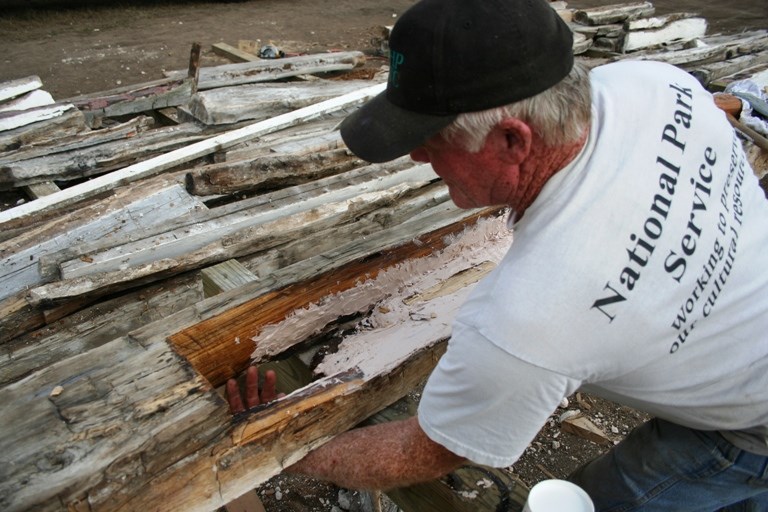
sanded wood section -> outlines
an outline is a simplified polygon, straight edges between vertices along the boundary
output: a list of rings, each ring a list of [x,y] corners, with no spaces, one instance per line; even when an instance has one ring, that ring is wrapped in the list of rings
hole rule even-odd
[[[314,278],[281,288],[277,288],[238,306],[204,320],[173,335],[169,339],[178,352],[183,356],[215,386],[221,385],[228,379],[243,371],[250,362],[254,344],[245,342],[258,334],[264,326],[282,321],[292,311],[305,307],[327,296],[354,287],[364,275],[369,278],[375,277],[380,271],[411,258],[423,257],[446,246],[446,236],[460,231],[489,212],[485,211],[473,215],[462,222],[453,223],[413,240],[372,256],[359,258],[342,267],[321,274]]]

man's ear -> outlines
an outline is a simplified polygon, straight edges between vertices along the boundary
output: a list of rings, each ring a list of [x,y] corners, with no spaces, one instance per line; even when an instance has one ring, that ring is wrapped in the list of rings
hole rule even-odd
[[[500,130],[503,137],[505,161],[514,165],[518,165],[524,161],[530,154],[533,136],[532,129],[527,123],[515,118],[506,118],[496,125],[496,129]]]

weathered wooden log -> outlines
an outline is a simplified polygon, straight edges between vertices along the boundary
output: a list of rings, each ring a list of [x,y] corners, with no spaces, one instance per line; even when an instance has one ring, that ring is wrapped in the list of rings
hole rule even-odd
[[[388,208],[379,208],[351,223],[316,232],[299,240],[292,241],[265,252],[253,255],[242,259],[245,265],[259,277],[263,278],[287,266],[294,265],[322,254],[333,254],[336,249],[358,241],[378,237],[383,230],[394,229],[398,226],[416,222],[421,218],[435,217],[441,214],[454,217],[458,221],[462,215],[451,202],[445,184],[438,182],[423,188]],[[364,249],[367,245],[361,244],[359,248]],[[414,231],[418,232],[420,228],[414,227]]]
[[[104,301],[63,318],[56,322],[49,323],[42,329],[25,334],[21,331],[12,341],[0,340],[0,351],[3,355],[0,365],[0,387],[16,382],[59,361],[84,353],[127,334],[133,330],[171,315],[202,300],[203,294],[197,275],[187,274],[175,280],[171,280]],[[12,333],[4,331],[4,337]]]
[[[185,181],[187,192],[196,195],[230,194],[236,192],[281,188],[285,186],[297,185],[313,180],[348,171],[365,163],[343,149],[298,156],[291,154],[272,155],[248,161],[213,164],[196,169],[186,175]]]
[[[576,22],[588,25],[603,25],[622,22],[629,20],[650,16],[654,14],[655,9],[651,2],[638,2],[632,3],[604,6],[574,11],[573,20]]]
[[[51,255],[45,265],[62,265],[69,260],[79,259],[83,255],[88,255],[86,268],[94,272],[116,270],[158,259],[179,257],[196,248],[200,248],[246,228],[280,220],[335,201],[344,201],[369,191],[379,191],[405,183],[412,183],[417,187],[432,176],[425,167],[417,169],[401,160],[389,163],[362,167],[343,174],[313,181],[304,185],[280,190],[213,209],[202,214],[180,215],[167,220],[164,224],[144,225],[140,234],[123,231],[115,234],[106,239],[97,238]],[[62,277],[76,277],[68,273]],[[133,261],[128,257],[134,255]]]
[[[204,90],[222,87],[277,80],[298,75],[324,72],[350,70],[361,65],[366,61],[363,53],[358,51],[315,54],[277,59],[260,59],[256,61],[201,68],[198,83],[198,90]],[[179,79],[186,75],[186,71],[173,71],[164,73],[168,78]]]
[[[33,146],[0,154],[0,166],[6,165],[10,166],[18,162],[60,153],[74,152],[86,148],[113,141],[113,140],[131,138],[142,132],[146,131],[154,126],[154,122],[152,118],[145,116],[139,116],[126,122],[97,130],[82,130],[75,136],[60,136],[53,140],[37,143]]]
[[[141,162],[112,173],[66,189],[59,193],[24,204],[0,213],[0,231],[11,221],[74,204],[115,187],[157,174],[176,165],[194,160],[219,149],[229,147],[273,131],[321,117],[330,111],[334,111],[364,102],[379,93],[384,87],[383,83],[347,95],[268,120],[244,127]]]
[[[69,109],[61,115],[49,120],[44,120],[6,131],[0,132],[0,152],[10,151],[33,145],[45,145],[62,138],[66,138],[89,130],[86,124],[84,115],[78,109]]]
[[[185,77],[177,79],[164,79],[146,83],[133,85],[99,93],[95,95],[85,95],[68,99],[67,102],[72,103],[84,113],[89,123],[95,126],[99,124],[96,120],[105,117],[117,117],[132,114],[136,114],[162,108],[187,104],[194,91],[194,79]]]
[[[699,80],[704,86],[713,88],[720,91],[725,85],[717,86],[714,82],[727,77],[734,77],[735,80],[738,76],[748,77],[756,72],[760,66],[765,66],[768,62],[768,50],[737,57],[718,62],[688,66],[683,66],[687,71]]]
[[[700,38],[701,44],[694,47],[671,51],[663,49],[655,49],[639,50],[630,54],[632,59],[660,61],[679,66],[690,71],[700,65],[708,65],[745,55],[755,54],[768,49],[768,31],[756,31],[739,35],[726,35],[708,36]],[[626,58],[626,55],[615,59]]]
[[[122,208],[111,211],[102,211],[102,215],[93,218],[84,223],[50,237],[36,240],[24,249],[18,249],[20,241],[0,245],[0,300],[32,287],[40,285],[48,280],[42,275],[40,267],[40,257],[74,246],[83,239],[104,240],[122,233],[129,237],[140,237],[144,228],[151,229],[152,225],[163,225],[167,217],[179,216],[202,207],[200,201],[186,194],[182,187],[176,185],[160,190]]]
[[[201,122],[207,125],[226,125],[248,120],[261,120],[273,117],[361,89],[373,82],[358,80],[324,81],[245,85],[234,87],[222,87],[198,93],[192,99],[188,107],[192,115]]]
[[[183,125],[164,127],[136,133],[133,137],[119,139],[82,147],[75,152],[63,152],[21,160],[5,160],[0,163],[0,191],[47,181],[71,181],[101,175],[117,169],[124,169],[136,165],[142,165],[147,159],[158,158],[177,150],[182,150],[198,142],[204,142],[210,138],[199,126],[190,123]],[[58,194],[47,197],[56,198]]]

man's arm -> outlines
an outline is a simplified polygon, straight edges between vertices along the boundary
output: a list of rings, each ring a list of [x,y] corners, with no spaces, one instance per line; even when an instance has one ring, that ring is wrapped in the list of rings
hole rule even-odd
[[[386,423],[352,430],[342,434],[310,453],[299,462],[287,468],[288,472],[300,473],[332,482],[340,487],[358,489],[386,489],[405,486],[441,477],[462,465],[466,460],[428,438],[419,425],[417,417],[405,420]]]
[[[387,489],[404,486],[434,479],[449,473],[464,463],[465,459],[455,454],[428,438],[419,425],[417,417],[405,420],[386,423],[352,430],[338,436],[312,452],[285,470],[294,473],[299,473],[330,482],[345,488],[362,489]],[[247,370],[245,392],[245,405],[236,380],[230,379],[225,387],[231,412],[236,413],[283,396],[275,391],[276,377],[273,371],[266,372],[264,386],[259,390],[257,368],[253,366]]]

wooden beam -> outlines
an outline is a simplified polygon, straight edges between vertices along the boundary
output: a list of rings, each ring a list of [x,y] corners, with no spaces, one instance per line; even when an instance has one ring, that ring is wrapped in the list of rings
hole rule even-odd
[[[201,196],[248,191],[296,185],[343,172],[362,166],[365,162],[350,154],[345,148],[302,155],[286,154],[272,154],[250,160],[218,163],[197,168],[186,174],[185,180],[187,192]]]
[[[656,11],[651,2],[636,2],[634,3],[620,4],[576,10],[573,15],[573,21],[587,25],[603,25],[622,22],[652,15]]]
[[[171,80],[166,79],[105,92],[99,97],[90,96],[74,98],[69,100],[85,113],[88,123],[94,125],[97,119],[107,117],[116,117],[145,112],[163,108],[184,105],[191,99],[194,92],[194,79]]]
[[[117,290],[131,283],[157,279],[249,253],[256,247],[265,250],[314,231],[349,222],[359,216],[395,202],[410,191],[426,185],[429,181],[408,180],[414,175],[406,170],[403,176],[395,175],[367,185],[350,187],[337,193],[307,199],[297,206],[291,216],[283,215],[285,208],[275,209],[260,216],[246,217],[241,214],[234,216],[240,220],[228,223],[213,222],[196,232],[183,234],[178,239],[161,237],[135,244],[128,244],[99,253],[83,255],[59,264],[61,279],[30,290],[30,301],[34,304]],[[50,268],[53,261],[40,264]]]
[[[278,80],[300,75],[324,72],[349,70],[362,65],[365,61],[365,55],[358,51],[340,52],[322,53],[275,59],[260,59],[255,61],[200,68],[198,90],[204,90],[253,83]],[[178,79],[186,76],[186,71],[171,71],[164,74],[171,79]]]
[[[126,236],[140,236],[142,229],[157,223],[163,223],[166,215],[181,215],[200,208],[201,204],[198,199],[190,196],[178,185],[172,185],[161,189],[138,200],[111,211],[101,210],[101,216],[95,216],[84,223],[56,235],[37,240],[26,248],[20,248],[16,243],[0,247],[0,300],[31,287],[38,286],[47,280],[40,271],[40,258],[59,250],[77,245],[77,241],[86,236],[104,240],[119,233],[126,233]],[[159,209],[163,209],[163,215],[152,214]]]
[[[374,83],[367,80],[324,80],[310,82],[270,83],[239,85],[235,90],[231,87],[223,87],[202,91],[195,95],[188,105],[190,113],[199,121],[207,125],[227,125],[249,120],[260,120],[277,116],[287,112],[349,93]]]
[[[29,146],[35,145],[40,146],[55,142],[61,138],[66,138],[89,130],[86,124],[84,115],[78,109],[69,109],[61,115],[52,119],[33,123],[11,130],[0,132],[0,152],[12,151]]]

